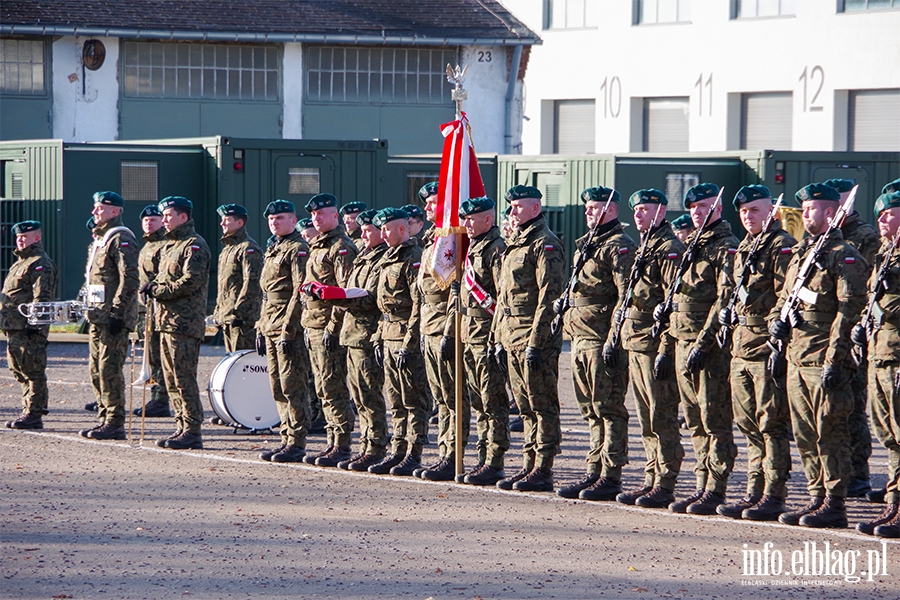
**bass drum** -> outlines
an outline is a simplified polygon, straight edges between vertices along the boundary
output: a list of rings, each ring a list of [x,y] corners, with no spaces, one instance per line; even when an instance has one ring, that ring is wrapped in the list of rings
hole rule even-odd
[[[266,358],[258,355],[255,350],[242,350],[226,355],[216,366],[211,373],[208,388],[210,402],[216,415],[225,422],[253,430],[260,430],[274,427],[281,422],[270,385]]]

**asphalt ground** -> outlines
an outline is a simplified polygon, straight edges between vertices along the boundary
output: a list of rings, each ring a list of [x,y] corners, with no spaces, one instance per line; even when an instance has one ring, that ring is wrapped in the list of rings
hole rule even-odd
[[[50,410],[39,433],[1,429],[2,502],[0,595],[5,598],[608,598],[900,598],[900,546],[847,530],[817,530],[712,517],[695,517],[616,504],[565,500],[550,493],[524,493],[387,476],[351,473],[306,465],[263,463],[257,452],[279,444],[278,435],[235,435],[229,427],[204,426],[204,450],[177,451],[158,449],[151,442],[172,432],[173,419],[147,419],[144,445],[86,440],[76,432],[96,424],[83,405],[94,399],[88,381],[86,344],[55,342],[49,348]],[[589,434],[574,402],[568,352],[559,360],[564,451],[554,468],[558,485],[581,477]],[[0,419],[13,419],[21,411],[19,387],[6,369],[5,342],[0,342]],[[637,487],[642,479],[642,447],[629,396],[631,464],[624,471],[625,488]],[[735,429],[740,456],[728,490],[731,500],[744,496],[745,442]],[[223,347],[203,346],[198,377],[204,390],[210,373],[224,355]],[[693,490],[693,461],[688,432],[684,432],[685,460],[677,491],[680,498]],[[796,450],[789,500],[792,507],[806,504],[805,482]],[[877,516],[883,506],[852,499],[847,506],[851,523]],[[885,484],[886,451],[874,441],[871,465],[874,485]],[[511,473],[520,467],[521,434],[515,434],[506,469]],[[423,462],[437,460],[434,428]],[[830,558],[827,574],[815,561],[826,549]],[[324,447],[324,436],[310,437],[310,452]],[[770,570],[751,568],[749,557],[761,557]],[[207,418],[214,415],[204,394]]]

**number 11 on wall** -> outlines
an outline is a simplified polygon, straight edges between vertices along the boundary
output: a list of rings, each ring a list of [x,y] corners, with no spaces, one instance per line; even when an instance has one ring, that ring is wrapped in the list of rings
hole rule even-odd
[[[704,88],[706,89],[707,101],[707,116],[712,116],[712,95],[713,75],[710,73],[704,85],[703,77],[702,72],[693,86],[698,89],[698,116],[702,117],[704,114],[704,104],[703,100],[704,96]]]

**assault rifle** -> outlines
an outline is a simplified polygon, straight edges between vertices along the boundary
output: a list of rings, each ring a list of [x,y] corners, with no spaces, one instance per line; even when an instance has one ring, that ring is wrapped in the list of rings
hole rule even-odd
[[[731,336],[735,325],[738,320],[734,310],[739,297],[742,302],[746,301],[747,293],[745,287],[746,282],[751,274],[756,274],[756,268],[755,263],[762,248],[762,240],[768,232],[783,201],[783,194],[780,194],[775,204],[766,219],[760,232],[754,240],[752,244],[735,287],[725,311],[729,324],[722,324],[716,336],[717,343],[721,349],[727,349],[731,344]]]
[[[856,325],[851,333],[851,339],[854,343],[854,350],[853,355],[855,361],[859,367],[865,358],[867,348],[865,342],[870,339],[883,320],[883,312],[878,302],[887,288],[887,276],[893,256],[900,241],[900,228],[892,238],[891,243],[876,274],[872,291],[870,292],[867,305],[863,313],[860,323]]]

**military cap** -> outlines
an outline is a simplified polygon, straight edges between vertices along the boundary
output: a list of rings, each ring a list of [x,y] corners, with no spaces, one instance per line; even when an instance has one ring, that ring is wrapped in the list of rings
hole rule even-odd
[[[121,207],[124,207],[124,200],[118,193],[110,191],[103,191],[101,192],[97,192],[93,194],[93,200],[94,204],[102,204]]]
[[[690,188],[685,195],[684,200],[684,204],[685,208],[689,208],[693,202],[717,197],[720,188],[714,183],[700,183]]]
[[[417,194],[421,201],[425,201],[429,197],[438,193],[438,182],[429,182],[424,185],[418,190]]]
[[[505,199],[509,202],[520,199],[524,199],[528,198],[542,200],[542,194],[539,189],[533,186],[517,185],[510,188],[505,195]]]
[[[96,223],[94,218],[92,215],[87,221],[85,225],[88,230],[91,231],[96,227]]]
[[[142,219],[145,217],[159,217],[163,215],[157,205],[150,204],[144,207],[141,212],[139,217]]]
[[[237,204],[225,204],[217,208],[217,212],[221,217],[229,216],[248,217],[248,212],[244,206]]]
[[[314,227],[313,222],[311,218],[303,218],[298,220],[296,228],[299,231],[305,229]]]
[[[877,219],[883,211],[890,208],[900,207],[900,190],[888,193],[884,193],[877,198],[874,207],[874,214]]]
[[[322,193],[314,196],[309,200],[305,206],[305,209],[310,213],[314,211],[330,207],[337,207],[338,202],[337,198],[332,194],[326,193]]]
[[[621,200],[620,194],[615,190],[601,186],[586,188],[581,194],[581,201],[584,203],[591,201],[605,202],[610,199],[610,193],[612,193],[612,202],[619,203]]]
[[[181,196],[169,196],[160,200],[158,207],[161,211],[163,211],[168,208],[179,208],[192,210],[193,206],[190,200]]]
[[[819,200],[840,201],[840,194],[837,189],[823,183],[812,183],[800,189],[795,195],[795,199],[799,202],[814,200]]]
[[[12,233],[16,235],[33,231],[40,230],[42,227],[40,221],[31,220],[16,223],[12,228]]]
[[[356,223],[361,226],[366,225],[372,225],[374,216],[378,213],[378,209],[370,209],[359,212],[356,217]]]
[[[460,205],[459,212],[459,216],[462,217],[487,211],[494,209],[496,205],[493,199],[486,196],[467,200]]]
[[[893,192],[900,191],[900,178],[899,178],[885,185],[882,189],[882,194],[885,194]]]
[[[277,200],[270,202],[267,206],[264,212],[265,217],[272,215],[284,213],[292,213],[296,214],[296,209],[293,202],[277,199]]]
[[[758,184],[752,184],[741,187],[738,191],[733,200],[733,205],[737,208],[742,204],[762,199],[771,199],[772,197],[770,190],[766,186]]]
[[[672,221],[671,224],[674,230],[694,229],[694,226],[689,214],[683,214]]]
[[[408,204],[401,207],[407,214],[409,218],[425,218],[424,212],[421,207],[413,204]]]
[[[666,195],[660,190],[652,188],[642,189],[635,192],[630,196],[628,203],[630,208],[634,209],[635,206],[646,203],[655,204],[667,205],[668,201]]]
[[[377,227],[381,227],[388,222],[401,219],[408,220],[409,217],[407,212],[399,208],[389,208],[391,207],[379,210],[372,219],[372,224]]]
[[[824,181],[824,184],[831,187],[837,189],[839,193],[846,193],[851,191],[855,184],[855,180],[846,179],[835,178]]]
[[[342,206],[339,211],[341,215],[345,215],[353,213],[358,213],[367,210],[368,207],[366,203],[359,201],[353,201],[355,202],[350,202]]]

